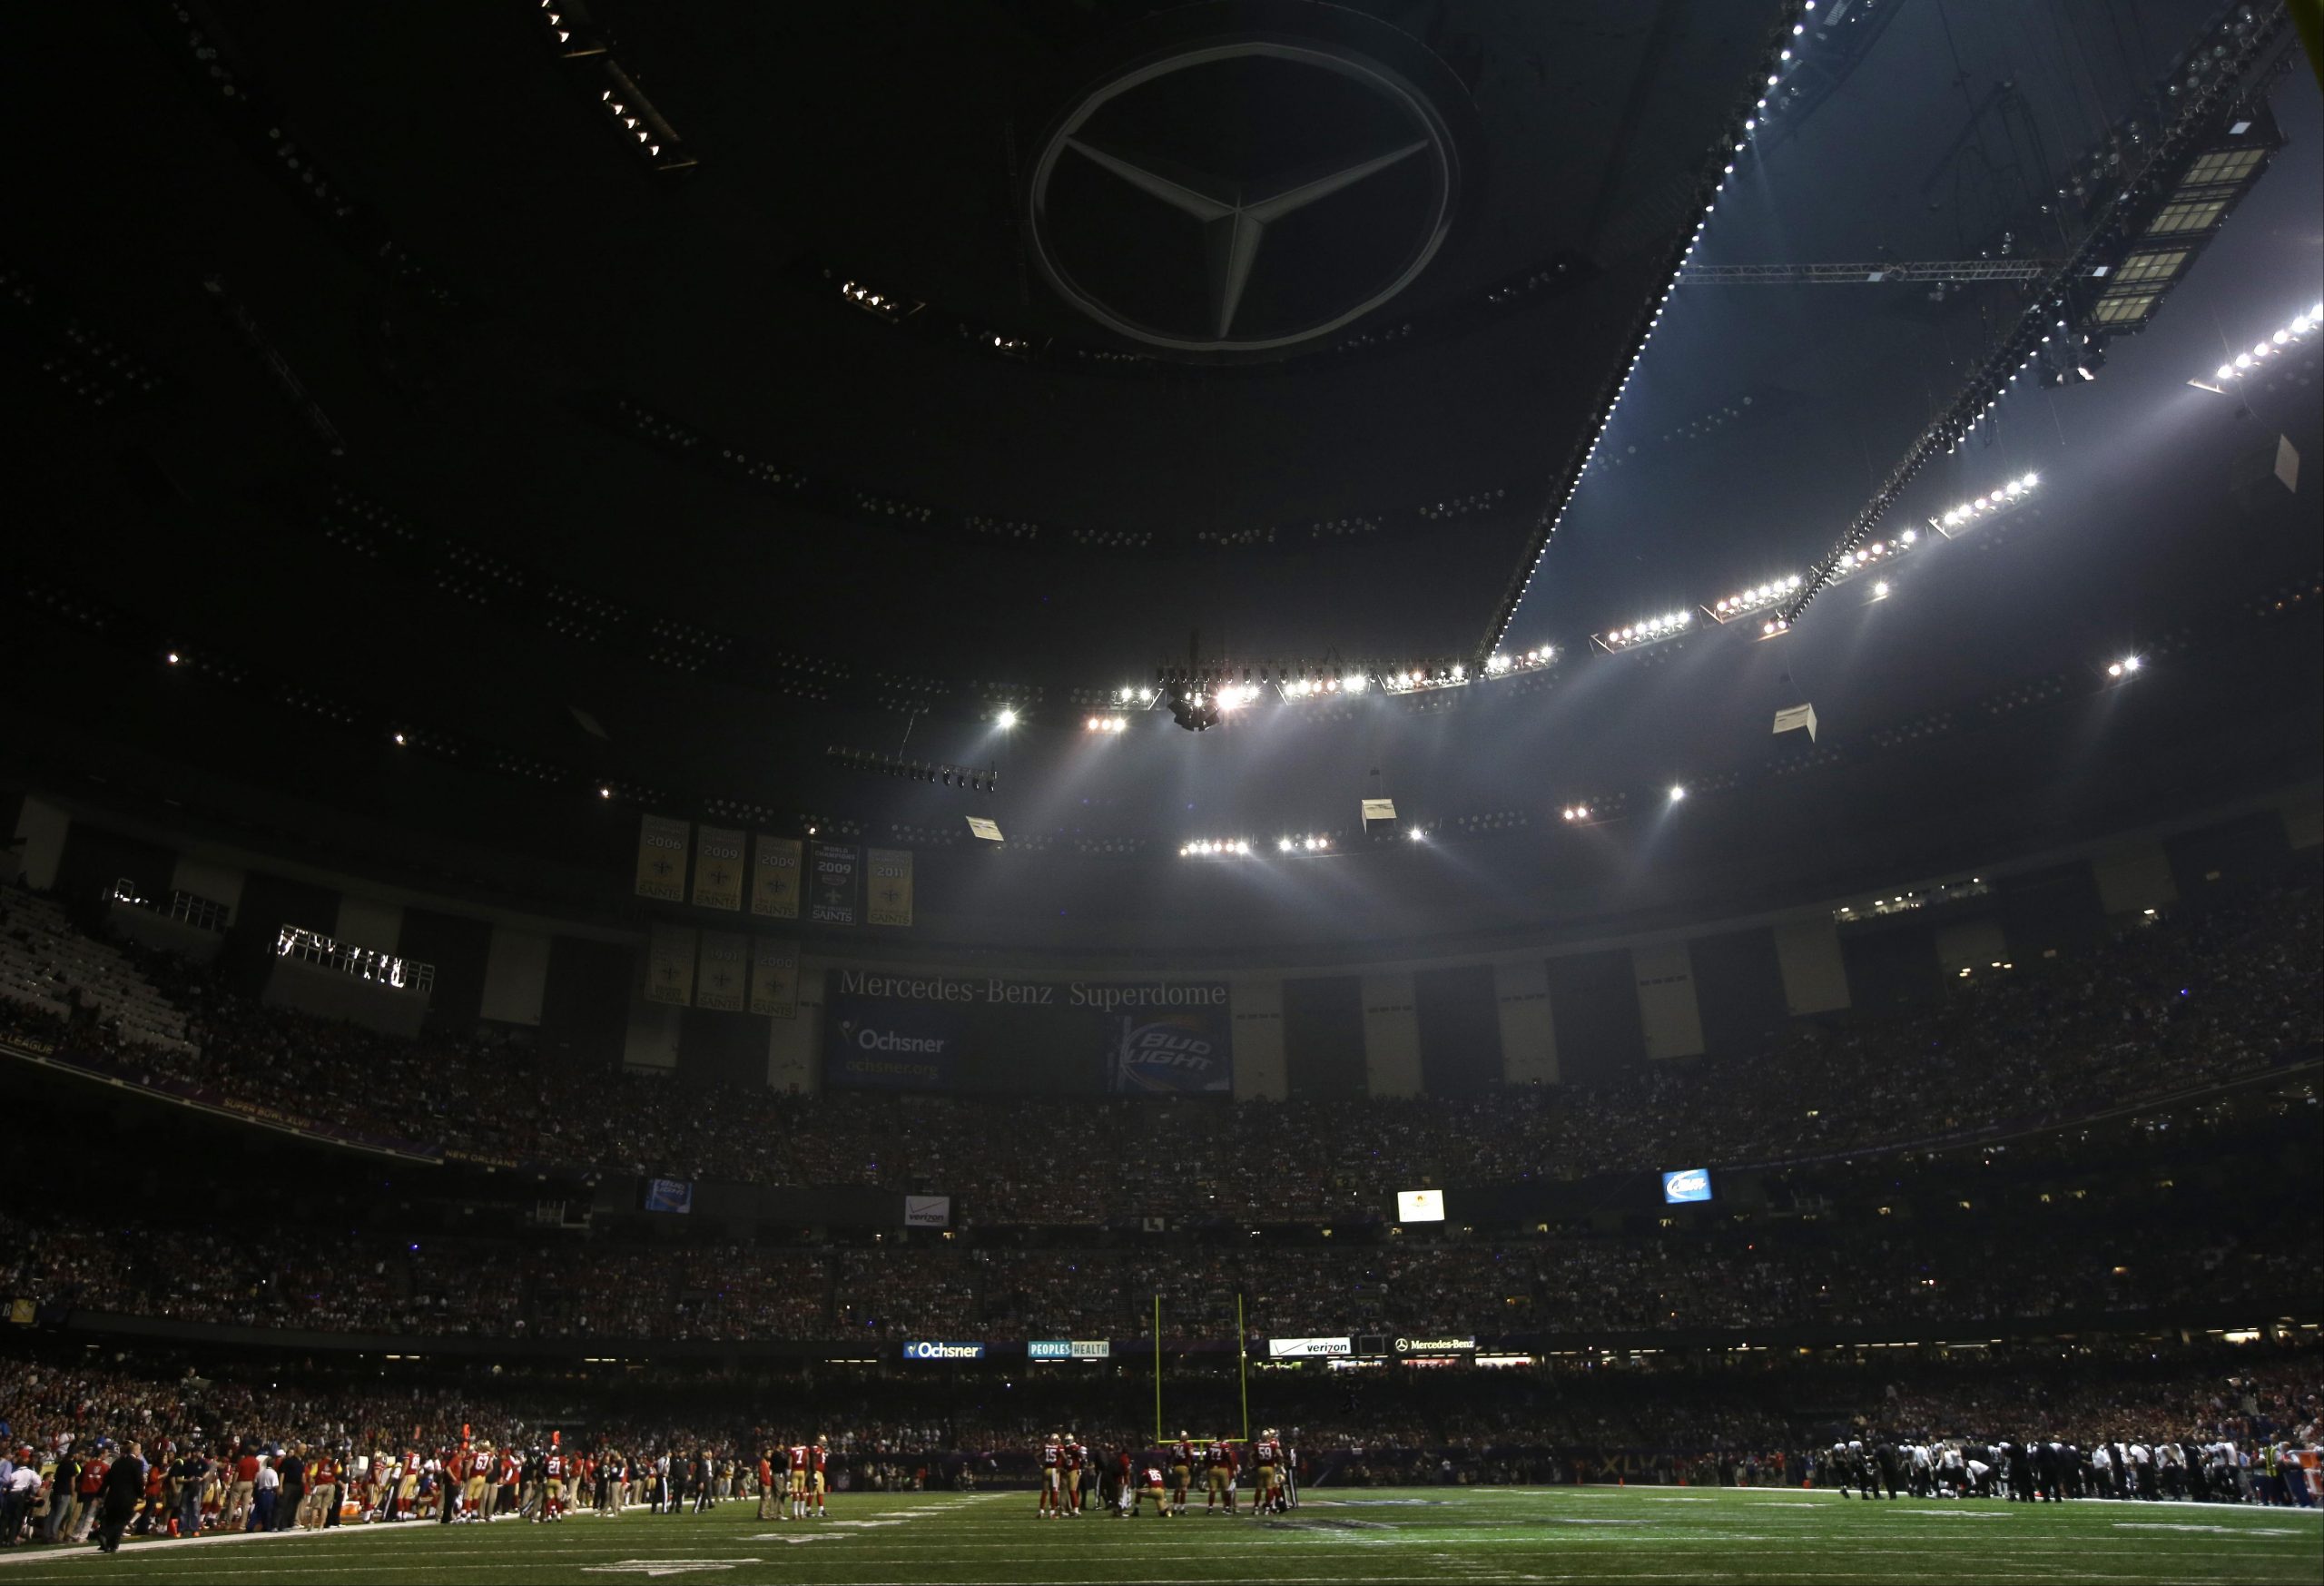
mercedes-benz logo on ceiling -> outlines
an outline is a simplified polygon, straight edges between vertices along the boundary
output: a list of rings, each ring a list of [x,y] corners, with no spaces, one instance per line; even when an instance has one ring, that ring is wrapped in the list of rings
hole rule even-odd
[[[1445,240],[1455,210],[1460,168],[1452,138],[1431,101],[1393,68],[1343,45],[1314,41],[1256,37],[1204,43],[1122,69],[1088,90],[1052,125],[1029,172],[1028,196],[1034,259],[1057,290],[1089,318],[1134,340],[1187,352],[1237,353],[1284,349],[1340,329],[1395,296],[1420,276]]]

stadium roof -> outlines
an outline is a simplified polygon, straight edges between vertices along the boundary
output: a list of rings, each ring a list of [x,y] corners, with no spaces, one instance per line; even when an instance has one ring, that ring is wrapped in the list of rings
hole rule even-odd
[[[2316,566],[2291,498],[2247,515],[2227,497],[2228,462],[2280,429],[2314,457],[2314,358],[2268,389],[2222,398],[2184,383],[2313,302],[2319,276],[2316,92],[2303,72],[2273,96],[2288,145],[2148,330],[2067,389],[2019,388],[1976,437],[1910,485],[1891,522],[1909,525],[2031,472],[2043,482],[2024,532],[1945,545],[1883,606],[1829,593],[1781,644],[1719,651],[1705,607],[1812,567],[2030,300],[2024,279],[1679,288],[1651,319],[1696,222],[1709,220],[1689,267],[1875,261],[2052,261],[2066,251],[2060,209],[2085,155],[2155,135],[2189,47],[2237,17],[2190,0],[2060,0],[1960,14],[1891,0],[1783,5],[901,5],[824,8],[506,2],[365,8],[141,3],[46,15],[27,124],[73,131],[19,150],[15,287],[25,352],[8,366],[18,430],[48,456],[22,555],[52,623],[18,655],[71,661],[38,704],[61,726],[334,796],[376,764],[375,728],[655,803],[719,792],[771,825],[895,792],[827,763],[830,744],[1004,769],[1019,830],[1108,825],[1155,840],[1302,824],[1285,790],[1351,798],[1374,767],[1447,812],[1603,781],[1717,774],[1760,753],[1768,712],[1800,696],[1868,731],[2111,655]],[[1108,767],[1060,768],[1087,713],[1188,653],[1236,665],[1475,663],[1505,616],[1509,651],[1556,645],[1563,668],[1524,725],[1341,711],[1281,757],[1226,764],[1156,721]],[[1678,611],[1706,631],[1648,656],[1590,655],[1589,636]],[[200,690],[151,665],[170,647],[216,664]],[[1027,718],[1010,750],[988,723],[1007,704]],[[1604,444],[1560,509],[1614,392]],[[254,750],[299,744],[304,769]]]

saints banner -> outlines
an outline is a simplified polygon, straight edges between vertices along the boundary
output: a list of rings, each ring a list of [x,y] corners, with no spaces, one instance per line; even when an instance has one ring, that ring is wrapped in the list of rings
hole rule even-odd
[[[645,997],[648,1001],[685,1006],[692,1004],[694,978],[697,932],[693,928],[655,924],[651,932]]]
[[[865,918],[870,924],[910,927],[913,922],[913,853],[910,851],[867,847],[864,853],[866,882]]]
[[[800,906],[803,843],[799,841],[760,834],[755,839],[755,852],[751,897],[751,913],[768,918],[797,919]]]
[[[704,931],[694,1006],[707,1010],[742,1011],[745,1006],[748,967],[748,939],[739,934],[718,931]]]
[[[859,852],[853,845],[820,842],[815,845],[810,918],[817,922],[851,925],[857,922],[857,891]]]
[[[750,1012],[788,1020],[796,1017],[800,952],[796,941],[763,937],[753,940],[752,950],[749,1001]]]
[[[688,847],[691,831],[689,823],[648,814],[642,817],[635,887],[637,895],[669,901],[684,901]]]
[[[740,907],[744,871],[744,834],[740,831],[703,826],[696,828],[693,902],[697,907],[738,911]]]

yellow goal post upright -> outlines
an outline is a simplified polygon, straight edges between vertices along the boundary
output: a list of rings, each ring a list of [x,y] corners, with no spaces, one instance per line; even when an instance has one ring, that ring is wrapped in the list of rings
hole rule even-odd
[[[1161,1295],[1157,1292],[1153,1295],[1152,1320],[1153,1380],[1155,1414],[1155,1440],[1157,1448],[1167,1448],[1173,1440],[1167,1431],[1163,1411],[1163,1339]],[[1238,1395],[1242,1425],[1239,1441],[1246,1445],[1250,1440],[1248,1404],[1248,1354],[1244,1297],[1239,1291],[1236,1295],[1236,1326]],[[1205,1433],[1200,1440],[1206,1441],[1210,1434]]]

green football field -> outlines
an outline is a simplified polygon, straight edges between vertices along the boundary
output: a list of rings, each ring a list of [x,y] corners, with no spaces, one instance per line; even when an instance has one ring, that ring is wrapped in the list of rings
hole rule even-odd
[[[1384,1581],[1935,1581],[2230,1582],[2324,1581],[2324,1523],[2317,1511],[2093,1502],[2043,1507],[1993,1502],[1865,1502],[1800,1491],[1591,1488],[1319,1491],[1290,1517],[1036,1521],[1032,1493],[835,1495],[829,1522],[758,1522],[752,1502],[730,1503],[705,1516],[577,1517],[556,1525],[363,1527],[324,1535],[133,1544],[111,1559],[87,1549],[0,1552],[0,1583],[121,1580],[157,1582],[475,1581],[586,1582],[626,1578],[822,1583],[1055,1582],[1315,1583]]]

